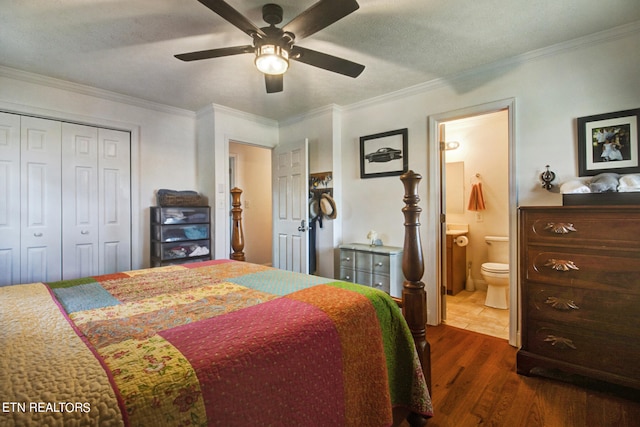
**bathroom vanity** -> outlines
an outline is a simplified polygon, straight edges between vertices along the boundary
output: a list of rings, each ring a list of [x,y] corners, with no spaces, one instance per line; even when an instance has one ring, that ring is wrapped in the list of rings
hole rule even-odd
[[[461,236],[466,236],[466,232],[447,231],[446,236],[446,284],[447,294],[454,295],[465,289],[466,274],[467,270],[466,251],[466,247],[460,246],[456,243],[456,239]]]
[[[517,355],[517,372],[528,376],[534,368],[553,368],[634,388],[640,388],[640,309],[640,211],[637,206],[560,206],[556,207],[520,207],[520,269],[522,320],[522,346]]]

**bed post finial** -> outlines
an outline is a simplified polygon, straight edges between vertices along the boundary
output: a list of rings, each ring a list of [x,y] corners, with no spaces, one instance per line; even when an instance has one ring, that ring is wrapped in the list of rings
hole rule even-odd
[[[421,280],[424,272],[424,263],[419,230],[419,217],[422,210],[419,206],[418,185],[423,176],[410,170],[400,177],[405,187],[405,194],[403,200],[405,205],[402,209],[405,220],[405,235],[403,253],[402,268],[405,278],[402,295],[403,303],[403,313],[413,336],[428,387],[431,393],[430,345],[426,339],[427,311],[425,285]]]
[[[245,256],[243,251],[244,245],[244,238],[242,224],[242,211],[240,197],[242,190],[236,187],[230,190],[232,197],[232,204],[233,208],[231,209],[233,222],[232,227],[231,246],[233,251],[230,256],[232,260],[245,261]]]

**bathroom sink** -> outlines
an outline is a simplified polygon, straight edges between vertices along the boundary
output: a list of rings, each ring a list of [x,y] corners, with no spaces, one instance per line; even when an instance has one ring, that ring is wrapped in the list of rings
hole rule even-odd
[[[462,224],[448,223],[446,226],[446,234],[456,236],[466,234],[469,232],[469,225],[467,224]]]

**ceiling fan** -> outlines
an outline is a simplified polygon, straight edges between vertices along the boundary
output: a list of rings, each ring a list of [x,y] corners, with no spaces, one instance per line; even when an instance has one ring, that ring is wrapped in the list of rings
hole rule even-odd
[[[283,88],[283,75],[288,69],[290,59],[354,78],[360,75],[365,67],[354,62],[295,45],[295,40],[310,36],[360,8],[356,0],[320,0],[281,28],[275,26],[283,20],[283,9],[277,4],[267,4],[262,7],[263,18],[269,27],[259,28],[223,0],[197,0],[253,38],[253,45],[247,45],[199,51],[174,55],[180,60],[191,61],[249,53],[256,54],[255,63],[257,68],[264,73],[267,93],[281,92]]]

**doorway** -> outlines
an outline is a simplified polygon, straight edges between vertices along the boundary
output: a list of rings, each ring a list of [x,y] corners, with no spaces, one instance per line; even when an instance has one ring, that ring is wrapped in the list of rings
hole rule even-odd
[[[429,190],[432,203],[440,209],[434,213],[441,226],[433,246],[437,260],[434,266],[434,286],[428,286],[429,297],[428,310],[432,313],[429,317],[429,324],[439,324],[452,316],[447,309],[446,283],[447,275],[446,249],[447,223],[461,224],[469,227],[467,248],[469,252],[468,261],[464,260],[465,284],[469,271],[469,260],[474,284],[482,291],[486,284],[480,272],[481,264],[487,261],[486,235],[498,235],[509,237],[509,257],[508,338],[511,345],[518,345],[517,244],[517,203],[515,179],[515,149],[514,132],[515,99],[507,99],[486,104],[448,112],[429,117],[431,157],[430,164],[435,170],[434,175],[435,179]],[[458,214],[447,212],[447,163],[458,163],[458,169],[463,169],[462,178],[457,178],[464,188],[450,197],[463,206],[463,212]],[[487,210],[469,211],[468,204],[472,185],[482,181]],[[483,137],[487,146],[477,139],[486,131],[482,123],[485,119],[497,117],[502,123],[499,131],[493,130]],[[504,146],[500,148],[492,144],[493,136],[491,132],[500,132],[504,137]],[[444,142],[455,141],[460,145],[456,150],[446,150]],[[497,161],[499,156],[501,166],[497,167],[492,162]],[[465,146],[469,153],[469,158],[465,154]]]
[[[241,195],[242,211],[242,222],[245,240],[244,252],[246,261],[253,263],[271,266],[272,260],[272,149],[234,141],[229,141],[229,188],[238,187],[243,191]],[[231,216],[229,216],[229,230],[231,230]]]
[[[488,257],[489,244],[485,240],[485,236],[509,237],[509,202],[508,111],[504,109],[495,112],[485,113],[440,123],[440,137],[444,141],[442,177],[444,202],[442,208],[446,221],[445,235],[442,240],[442,282],[448,286],[440,308],[443,322],[456,327],[508,340],[509,328],[509,311],[508,302],[496,309],[494,300],[485,305],[487,297],[487,284],[481,269],[482,263],[499,261]],[[499,262],[509,262],[505,259]]]

